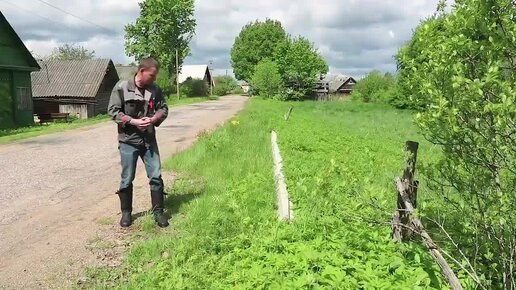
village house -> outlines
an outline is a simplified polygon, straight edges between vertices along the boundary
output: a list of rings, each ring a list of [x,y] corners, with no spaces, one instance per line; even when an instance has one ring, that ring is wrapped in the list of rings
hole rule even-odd
[[[208,87],[213,86],[215,86],[215,84],[209,69],[207,65],[183,65],[179,74],[178,81],[179,83],[183,83],[185,81],[189,78],[194,79],[200,79],[205,81]]]
[[[350,95],[356,83],[356,80],[352,77],[340,74],[336,75],[326,77],[325,79],[329,82],[329,93],[331,94],[346,95]]]
[[[33,124],[33,107],[31,91],[31,80],[30,73],[41,68],[2,13],[0,11],[0,128],[24,126]]]
[[[54,60],[44,61],[40,63],[42,69],[38,72],[32,72],[32,84],[34,107],[35,114],[61,113],[68,113],[72,116],[76,116],[82,119],[90,118],[99,114],[106,113],[111,91],[119,79],[117,72],[113,63],[110,59],[92,59],[88,60]]]

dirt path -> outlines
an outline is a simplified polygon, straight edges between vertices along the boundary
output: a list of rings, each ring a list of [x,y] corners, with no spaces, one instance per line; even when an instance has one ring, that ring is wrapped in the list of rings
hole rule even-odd
[[[109,122],[86,128],[38,137],[10,145],[0,145],[0,289],[41,289],[66,288],[77,281],[78,274],[85,266],[94,265],[100,257],[95,256],[88,246],[103,232],[98,219],[104,217],[111,225],[115,235],[124,235],[124,231],[115,226],[119,218],[119,201],[114,192],[118,187],[120,173],[115,124]],[[247,98],[232,96],[209,102],[178,107],[171,110],[169,118],[158,128],[158,139],[162,160],[192,144],[200,131],[212,129],[229,119],[243,107]],[[139,161],[135,186],[135,213],[150,209],[150,199],[144,165]]]

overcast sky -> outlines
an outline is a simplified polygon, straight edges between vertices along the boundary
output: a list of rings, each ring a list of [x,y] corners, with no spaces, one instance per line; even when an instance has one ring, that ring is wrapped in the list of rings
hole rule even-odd
[[[213,66],[217,74],[230,73],[229,51],[242,26],[251,21],[269,18],[281,21],[287,32],[295,36],[302,35],[313,41],[329,65],[331,73],[341,73],[358,77],[374,69],[384,72],[396,71],[393,56],[402,44],[409,39],[415,26],[423,19],[431,15],[435,10],[438,0],[275,0],[196,0],[195,17],[197,21],[196,35],[191,44],[191,55],[186,59],[185,64],[207,64],[209,60],[213,60]],[[80,20],[46,4],[41,0],[0,0],[0,9],[29,49],[39,56],[48,55],[54,47],[64,43],[77,43],[95,51],[97,57],[110,58],[116,63],[128,63],[133,60],[125,55],[124,46],[124,25],[135,21],[139,14],[138,0],[84,0],[80,1],[58,0],[43,0],[48,3],[88,21]]]

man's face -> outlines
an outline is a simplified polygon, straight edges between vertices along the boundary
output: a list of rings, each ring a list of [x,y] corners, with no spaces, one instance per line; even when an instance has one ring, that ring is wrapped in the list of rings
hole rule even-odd
[[[146,69],[144,68],[140,69],[139,74],[140,72],[141,77],[141,81],[142,81],[144,85],[149,85],[153,83],[156,79],[157,73],[158,75],[158,71],[155,67],[151,67]]]

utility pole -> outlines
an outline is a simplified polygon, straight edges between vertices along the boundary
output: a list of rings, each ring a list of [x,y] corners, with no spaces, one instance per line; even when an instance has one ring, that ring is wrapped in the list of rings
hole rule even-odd
[[[213,61],[211,60],[209,60],[209,64],[208,68],[210,75],[210,97],[213,97],[213,87],[214,81],[213,83],[213,78],[211,70],[211,65],[212,67]]]
[[[178,57],[178,51],[176,48],[176,85],[177,97],[178,101],[180,99],[180,95],[179,80],[179,67],[178,62],[179,64]]]

